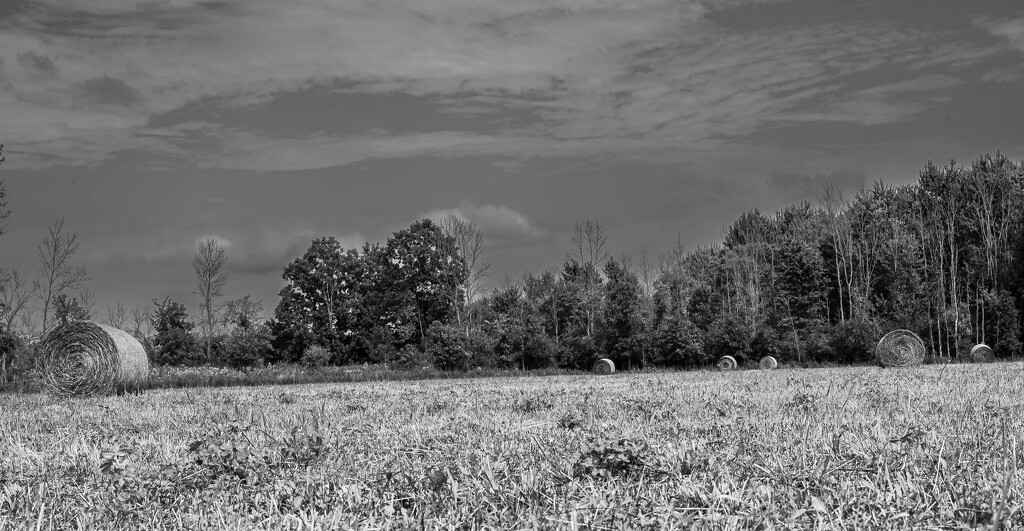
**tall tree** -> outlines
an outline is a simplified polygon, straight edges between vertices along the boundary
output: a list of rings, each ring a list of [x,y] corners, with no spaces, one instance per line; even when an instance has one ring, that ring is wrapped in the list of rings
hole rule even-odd
[[[57,297],[68,290],[78,289],[88,278],[87,269],[83,266],[72,266],[70,261],[79,248],[78,235],[77,231],[68,233],[64,231],[64,219],[60,218],[48,227],[48,233],[37,247],[42,266],[39,272],[38,289],[35,294],[42,304],[42,328],[41,333],[45,335],[49,329],[54,303]]]
[[[600,302],[600,289],[601,281],[599,273],[600,269],[608,258],[609,254],[606,249],[607,237],[606,230],[597,222],[588,219],[575,224],[572,240],[572,247],[570,253],[570,258],[576,259],[583,267],[584,274],[583,281],[584,292],[586,297],[586,337],[592,337],[594,332],[594,326]]]
[[[435,320],[443,324],[450,323],[455,314],[444,286],[463,284],[467,275],[465,264],[452,254],[453,244],[450,237],[428,218],[414,223],[409,228],[395,232],[378,252],[369,254],[368,258],[371,262],[368,266],[372,272],[372,292],[375,308],[373,312],[393,327],[412,324],[414,339],[422,345],[427,327]]]
[[[216,300],[223,296],[223,290],[228,278],[228,274],[225,268],[227,261],[226,246],[212,238],[208,238],[198,243],[196,253],[193,260],[193,267],[196,279],[196,285],[193,293],[200,297],[201,316],[205,341],[206,356],[210,357],[213,330],[216,319],[217,309],[215,305]]]
[[[8,204],[6,198],[6,191],[3,180],[0,180],[0,235],[3,235],[7,230],[8,226],[8,222],[11,212],[8,207]],[[1,166],[6,159],[2,152],[3,148],[3,144],[0,144],[0,164]]]
[[[286,283],[280,292],[281,299],[274,311],[275,347],[287,355],[285,359],[298,360],[308,345],[320,345],[339,356],[354,347],[359,337],[358,323],[362,315],[361,288],[364,282],[364,262],[356,250],[345,250],[339,241],[332,237],[314,239],[304,254],[286,266],[282,276]]]
[[[624,360],[626,367],[630,368],[635,354],[640,352],[643,332],[643,322],[641,318],[640,284],[636,276],[623,265],[612,258],[605,263],[604,270],[607,281],[605,289],[604,326],[602,336],[605,352],[620,364]]]
[[[473,222],[455,215],[450,215],[441,220],[440,227],[448,238],[448,242],[454,246],[452,254],[463,260],[464,274],[450,268],[446,271],[456,271],[457,275],[456,279],[449,279],[449,290],[456,313],[456,321],[468,336],[473,325],[473,316],[469,315],[472,302],[478,297],[482,280],[491,266],[483,256],[484,244],[484,235]],[[459,277],[464,278],[461,284],[453,283]]]
[[[14,268],[9,275],[0,276],[0,280],[3,284],[0,288],[0,329],[9,331],[13,330],[15,324],[23,314],[29,311],[28,305],[38,288],[38,284],[30,281],[25,274]]]

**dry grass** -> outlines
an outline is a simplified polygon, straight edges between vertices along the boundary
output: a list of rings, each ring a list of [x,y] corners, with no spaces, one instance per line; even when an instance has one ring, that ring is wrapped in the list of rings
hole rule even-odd
[[[672,373],[416,382],[378,382],[249,388],[157,390],[138,396],[59,400],[40,395],[0,395],[0,529],[266,529],[575,528],[598,529],[673,528],[724,529],[943,529],[1024,525],[1021,433],[1024,429],[1024,364],[925,366],[899,372],[872,368]]]
[[[759,362],[759,370],[773,370],[777,368],[778,364],[777,360],[771,356],[764,356]]]

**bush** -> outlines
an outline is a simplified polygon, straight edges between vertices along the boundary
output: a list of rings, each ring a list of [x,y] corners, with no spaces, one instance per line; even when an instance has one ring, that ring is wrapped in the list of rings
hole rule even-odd
[[[701,336],[701,330],[694,324],[688,320],[683,319],[678,321],[668,321],[656,331],[654,339],[655,359],[656,363],[673,366],[694,366],[703,364],[707,361]]]
[[[188,331],[181,329],[173,329],[165,332],[155,339],[151,354],[151,362],[158,365],[199,365],[205,357],[204,346]]]
[[[835,361],[841,363],[861,363],[870,362],[874,357],[874,348],[881,335],[881,331],[877,323],[865,320],[858,319],[847,321],[834,326],[832,337],[830,342],[835,358],[827,361]]]
[[[424,354],[432,359],[436,368],[449,371],[456,370],[468,370],[471,356],[466,347],[467,340],[462,331],[452,325],[442,324],[438,321],[433,321],[426,333]]]
[[[273,349],[271,344],[272,338],[269,327],[265,325],[256,325],[245,328],[241,327],[236,328],[226,337],[221,346],[221,363],[229,367],[238,368],[250,367],[264,364],[267,360],[273,356]]]
[[[752,328],[743,317],[735,315],[728,315],[715,320],[711,325],[708,331],[705,343],[705,348],[711,359],[716,360],[725,355],[732,356],[738,360],[749,356],[754,334]]]
[[[494,349],[494,340],[490,335],[480,331],[475,330],[470,332],[469,337],[467,338],[465,347],[470,357],[469,364],[471,367],[490,368],[499,367],[499,362]]]
[[[582,337],[569,337],[564,339],[561,344],[561,351],[556,351],[559,355],[558,363],[563,368],[587,370],[600,358],[603,357],[603,353],[600,352],[596,343],[593,338]]]
[[[410,370],[413,369],[434,368],[434,362],[433,357],[422,351],[413,344],[408,344],[396,352],[393,366],[397,368]]]
[[[329,365],[332,357],[331,353],[327,348],[320,345],[313,345],[306,348],[302,356],[301,361],[302,364],[310,367],[323,367]]]
[[[35,357],[31,355],[30,349],[26,348],[21,339],[17,336],[5,331],[0,333],[0,384],[5,384],[14,381],[22,374],[32,367],[32,359]]]

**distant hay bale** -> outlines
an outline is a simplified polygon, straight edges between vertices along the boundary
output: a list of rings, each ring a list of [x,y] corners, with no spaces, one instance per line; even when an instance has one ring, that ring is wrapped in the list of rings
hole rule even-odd
[[[986,344],[982,343],[974,346],[970,352],[971,361],[978,363],[994,361],[995,357],[993,350]]]
[[[736,360],[733,356],[726,355],[719,360],[716,365],[720,370],[732,370],[736,369],[738,365]]]
[[[765,356],[760,360],[759,365],[760,370],[771,370],[776,369],[778,365],[777,361],[774,357],[770,356]]]
[[[892,367],[896,368],[916,366],[924,362],[925,346],[920,337],[909,330],[894,330],[883,336],[876,346],[876,360],[884,367]]]
[[[40,359],[43,385],[49,394],[59,397],[105,395],[121,390],[139,386],[148,377],[149,363],[145,350],[139,341],[125,331],[88,321],[76,321],[59,326],[50,332],[40,343]]]
[[[615,372],[615,366],[613,361],[607,358],[604,358],[597,360],[592,369],[594,373],[599,374],[609,374]]]

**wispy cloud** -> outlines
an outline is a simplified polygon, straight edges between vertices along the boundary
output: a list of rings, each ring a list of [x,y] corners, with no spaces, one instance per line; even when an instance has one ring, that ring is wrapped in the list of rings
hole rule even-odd
[[[280,271],[292,260],[302,255],[314,238],[333,236],[346,248],[360,248],[366,240],[360,233],[322,229],[307,223],[301,223],[285,228],[260,228],[244,231],[228,230],[191,237],[184,234],[166,234],[158,239],[126,244],[119,248],[106,249],[86,257],[88,263],[102,266],[107,264],[139,266],[143,264],[148,268],[159,271],[170,270],[183,270],[192,258],[199,242],[212,239],[225,246],[228,258],[227,269],[233,273],[262,275]]]
[[[58,0],[37,0],[0,24],[0,81],[9,88],[0,93],[0,115],[17,137],[8,141],[12,165],[89,164],[112,157],[120,150],[136,149],[163,154],[198,153],[199,166],[267,170],[311,169],[347,164],[367,158],[493,154],[505,157],[614,154],[649,159],[709,149],[775,120],[844,120],[867,124],[904,119],[937,101],[907,96],[952,86],[917,86],[921,79],[936,79],[927,69],[960,69],[991,56],[991,49],[897,26],[841,24],[775,28],[739,34],[716,26],[704,17],[709,11],[760,2],[735,0],[528,0],[523,2],[451,0],[404,2],[298,0],[286,3],[264,0],[211,2],[198,0],[82,0],[72,9]],[[259,106],[296,89],[336,92],[340,106],[351,92],[429,95],[467,103],[460,112],[482,114],[498,106],[530,110],[538,123],[485,133],[469,130],[411,134],[398,131],[369,131],[358,135],[279,138],[213,122],[197,130],[151,127],[150,119],[198,101],[214,99],[222,106]],[[917,70],[916,76],[873,91],[850,83],[850,76],[878,71],[894,64]],[[1013,23],[992,23],[990,31],[1016,40]]]
[[[977,17],[974,22],[977,25],[985,29],[994,36],[1005,39],[1010,45],[1021,51],[1024,51],[1024,17],[1020,18],[1004,20],[993,20],[988,17]]]
[[[512,208],[502,205],[487,204],[479,205],[467,200],[462,202],[456,208],[435,209],[425,213],[422,217],[438,222],[448,216],[452,216],[472,222],[488,237],[504,239],[538,238],[544,236],[544,231],[533,223],[526,215]]]

